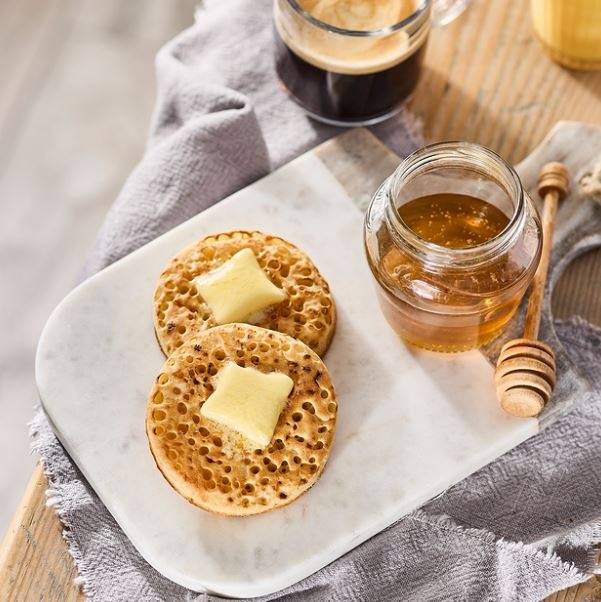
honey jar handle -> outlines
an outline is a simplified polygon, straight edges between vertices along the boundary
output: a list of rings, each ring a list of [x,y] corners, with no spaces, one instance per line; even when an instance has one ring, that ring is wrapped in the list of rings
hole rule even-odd
[[[524,334],[525,339],[537,340],[538,336],[542,306],[552,246],[554,226],[559,202],[566,197],[569,187],[569,174],[567,169],[562,163],[552,162],[544,165],[540,173],[538,181],[538,192],[543,200],[543,210],[542,219],[543,239],[541,257],[531,288],[525,321]]]

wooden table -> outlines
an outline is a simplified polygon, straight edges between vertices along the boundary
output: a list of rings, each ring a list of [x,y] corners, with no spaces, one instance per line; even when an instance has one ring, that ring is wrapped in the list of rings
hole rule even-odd
[[[532,36],[526,2],[513,0],[475,0],[470,10],[446,29],[433,31],[426,58],[426,70],[411,105],[412,112],[424,120],[426,137],[433,141],[455,139],[474,141],[491,147],[513,163],[519,162],[540,141],[555,122],[563,118],[601,124],[601,73],[580,73],[563,70],[546,57]],[[0,550],[0,599],[21,601],[38,600],[66,601],[79,600],[83,597],[73,584],[76,572],[61,535],[61,526],[53,510],[45,506],[45,478],[39,466],[34,472]],[[601,293],[589,284],[601,281],[601,252],[592,252],[580,258],[569,268],[555,290],[553,305],[557,318],[578,314],[601,326]],[[556,594],[549,599],[555,602],[574,600],[601,600],[601,585],[594,579],[585,584]],[[381,153],[387,170],[391,158],[384,150],[375,146],[374,153]],[[354,144],[359,133],[349,136],[349,144]]]

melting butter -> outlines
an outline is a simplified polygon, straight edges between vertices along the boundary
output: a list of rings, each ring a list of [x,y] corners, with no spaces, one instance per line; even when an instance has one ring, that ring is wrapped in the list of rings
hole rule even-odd
[[[218,324],[223,324],[243,321],[270,306],[283,301],[286,297],[285,293],[271,282],[260,266],[253,251],[249,248],[245,248],[236,253],[233,257],[215,270],[197,277],[193,281],[199,293],[210,308],[214,318]]]
[[[217,387],[202,406],[200,411],[203,416],[220,424],[240,434],[247,439],[254,448],[262,449],[268,446],[273,436],[280,414],[295,383],[288,375],[277,372],[266,374],[252,368],[243,368],[232,362],[228,362],[217,375]]]

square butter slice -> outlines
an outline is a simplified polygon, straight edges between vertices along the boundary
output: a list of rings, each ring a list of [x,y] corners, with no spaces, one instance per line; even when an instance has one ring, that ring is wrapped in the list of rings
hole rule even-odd
[[[294,385],[293,381],[288,375],[277,372],[265,374],[253,368],[243,368],[230,361],[218,372],[216,390],[211,394],[202,406],[200,412],[203,416],[243,435],[255,448],[262,449],[270,443],[281,412]]]
[[[194,283],[199,293],[212,311],[215,321],[219,324],[223,324],[243,321],[254,313],[276,303],[283,301],[286,297],[285,293],[271,282],[260,266],[253,251],[249,247],[239,251],[221,266],[210,272],[194,278]]]

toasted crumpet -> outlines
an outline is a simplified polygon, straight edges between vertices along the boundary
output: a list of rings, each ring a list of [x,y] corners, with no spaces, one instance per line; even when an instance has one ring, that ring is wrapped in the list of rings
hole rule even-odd
[[[335,305],[327,283],[307,255],[290,243],[280,238],[258,232],[235,231],[207,237],[183,250],[172,259],[161,275],[154,296],[154,325],[161,348],[167,356],[189,339],[216,325],[209,306],[202,299],[192,281],[200,275],[211,271],[220,266],[243,248],[251,248],[270,281],[286,293],[286,300],[259,313],[251,322],[255,325],[284,333],[301,340],[320,356],[326,352],[334,332],[336,320]]]
[[[319,357],[304,344],[284,334],[245,324],[229,324],[210,329],[187,341],[168,358],[151,391],[147,405],[146,428],[151,450],[159,469],[174,489],[192,503],[208,511],[225,515],[241,516],[261,513],[290,503],[315,483],[323,470],[332,445],[336,425],[337,407],[335,392],[327,369]],[[230,361],[244,367],[252,367],[264,373],[279,372],[286,374],[294,381],[294,386],[281,413],[269,446],[262,450],[249,449],[247,441],[240,435],[202,416],[199,409],[214,390],[219,372]]]

